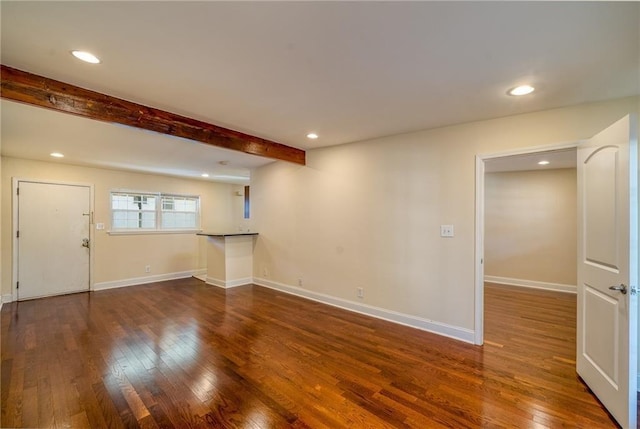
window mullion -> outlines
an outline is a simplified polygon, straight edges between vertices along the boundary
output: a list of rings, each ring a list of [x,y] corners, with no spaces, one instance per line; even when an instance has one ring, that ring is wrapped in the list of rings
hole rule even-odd
[[[156,230],[160,230],[161,229],[162,221],[162,206],[163,194],[158,194],[158,198],[156,198],[156,214],[155,218],[156,222]]]

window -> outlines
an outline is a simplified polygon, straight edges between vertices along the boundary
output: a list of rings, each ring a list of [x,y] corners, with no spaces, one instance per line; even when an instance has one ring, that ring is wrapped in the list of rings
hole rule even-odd
[[[244,219],[249,219],[250,217],[250,186],[245,186],[244,189]]]
[[[112,231],[174,231],[199,229],[200,220],[199,205],[199,197],[191,196],[153,193],[123,192],[115,191],[111,193]]]

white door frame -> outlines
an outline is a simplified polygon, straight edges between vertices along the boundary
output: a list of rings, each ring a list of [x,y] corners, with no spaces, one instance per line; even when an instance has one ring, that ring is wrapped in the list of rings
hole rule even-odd
[[[93,226],[94,222],[94,185],[89,183],[34,179],[17,178],[13,176],[12,181],[12,279],[11,283],[12,295],[12,301],[17,301],[18,297],[17,285],[18,273],[18,240],[17,236],[18,226],[18,195],[17,190],[20,182],[25,182],[45,184],[75,186],[81,186],[88,187],[90,191],[90,207],[89,230],[90,247],[89,268],[89,291],[93,290],[94,283],[93,279],[94,251],[95,247]]]
[[[521,155],[575,148],[586,140],[578,140],[578,141],[531,147],[487,154],[480,154],[476,155],[476,185],[475,208],[475,302],[474,343],[477,345],[482,345],[484,341],[484,225],[485,209],[484,205],[485,185],[485,161],[492,159],[516,155]]]

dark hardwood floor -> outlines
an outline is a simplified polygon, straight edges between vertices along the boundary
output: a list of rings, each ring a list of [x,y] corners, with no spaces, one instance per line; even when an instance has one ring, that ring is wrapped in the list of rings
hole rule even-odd
[[[191,279],[7,304],[2,308],[1,427],[144,428],[263,428],[478,428],[556,428],[561,427],[610,428],[617,427],[575,373],[575,296],[559,293],[537,292],[486,285],[486,346],[480,347],[360,315],[256,286],[239,287],[225,291]]]

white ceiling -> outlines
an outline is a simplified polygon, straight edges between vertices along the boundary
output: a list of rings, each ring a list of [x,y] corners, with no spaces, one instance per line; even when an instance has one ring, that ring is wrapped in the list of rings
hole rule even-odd
[[[489,173],[519,171],[535,171],[553,169],[576,168],[577,164],[577,152],[576,148],[570,148],[568,149],[556,150],[525,154],[507,156],[489,159],[485,160],[485,172]],[[537,163],[544,160],[550,163],[542,166]]]
[[[447,125],[587,102],[640,94],[640,3],[632,2],[149,2],[1,2],[2,64],[297,147],[308,149]],[[102,124],[81,126],[93,137],[85,137],[82,149],[73,144],[65,149],[73,158],[78,150],[79,163],[92,163],[95,152],[109,165],[141,166],[152,171],[177,174],[205,170],[227,155],[205,145],[211,159],[195,152],[181,156],[182,150],[191,151],[193,145],[174,139],[176,148],[164,136],[127,129],[125,152],[110,149],[114,139],[94,134],[107,132]],[[38,125],[30,108],[15,108],[15,103],[2,103],[2,152],[19,156],[46,149],[36,147],[48,138],[50,129]],[[73,49],[87,49],[100,57],[104,63],[95,66],[76,61],[68,52]],[[506,96],[506,89],[526,81],[538,89],[534,94],[519,98]],[[255,157],[239,155],[238,168],[255,166]],[[304,138],[312,130],[321,136],[316,142]],[[154,146],[159,157],[140,157]],[[29,120],[33,131],[14,130]],[[75,131],[61,130],[56,138],[63,139]],[[57,128],[72,126],[66,118]],[[7,137],[20,135],[20,143]]]
[[[219,148],[214,150],[205,144],[140,129],[101,122],[9,101],[3,99],[0,103],[2,119],[1,137],[2,141],[2,155],[12,157],[130,170],[239,184],[249,184],[249,169],[270,163],[270,159]],[[65,154],[65,159],[54,159],[49,156],[53,151]],[[201,178],[203,173],[209,174],[209,179]]]

